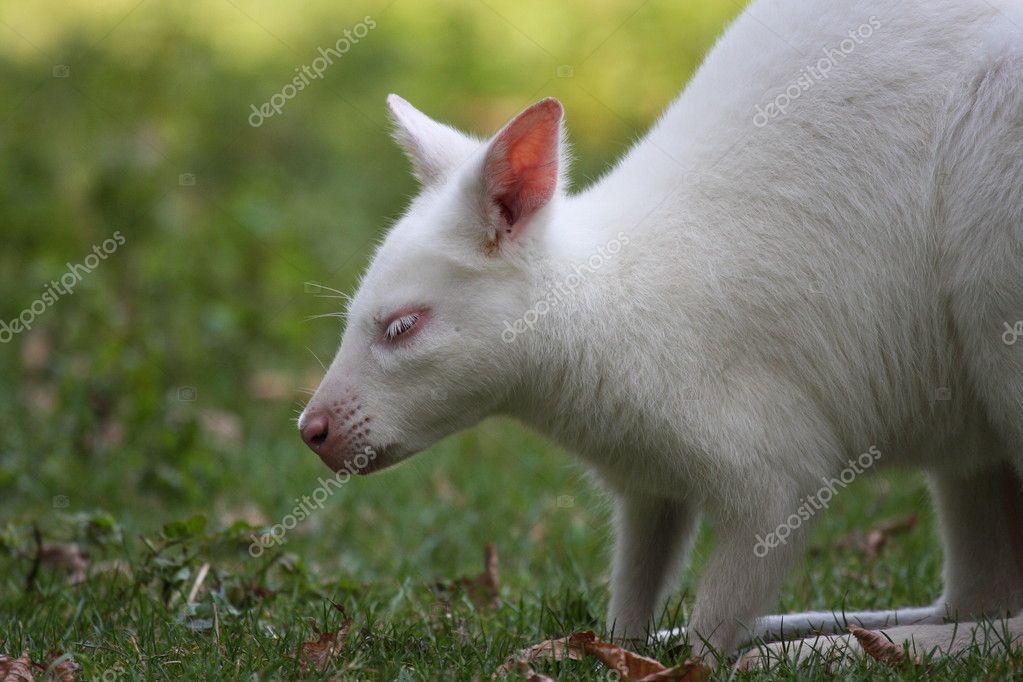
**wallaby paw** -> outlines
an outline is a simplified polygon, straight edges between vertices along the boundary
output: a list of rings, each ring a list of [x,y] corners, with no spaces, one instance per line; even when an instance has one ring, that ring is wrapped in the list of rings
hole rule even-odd
[[[832,635],[807,638],[801,640],[776,642],[768,644],[763,644],[747,651],[740,657],[735,668],[740,671],[771,669],[779,664],[796,665],[814,659],[830,668],[836,668],[854,661],[863,656],[864,650],[857,640],[851,635]]]
[[[680,626],[672,628],[660,630],[653,634],[652,639],[658,642],[668,642],[678,640],[685,640],[687,637],[687,628]]]

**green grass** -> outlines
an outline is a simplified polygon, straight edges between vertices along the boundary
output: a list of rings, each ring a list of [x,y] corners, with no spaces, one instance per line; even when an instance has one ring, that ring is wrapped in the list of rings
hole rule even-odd
[[[569,456],[511,422],[493,419],[392,471],[348,483],[262,557],[250,557],[247,536],[283,519],[327,472],[296,436],[293,417],[338,340],[336,320],[306,321],[340,306],[307,281],[350,291],[376,242],[415,189],[405,161],[388,138],[383,97],[396,91],[437,117],[478,133],[490,133],[524,105],[550,94],[566,103],[577,185],[599,175],[674,97],[740,3],[610,0],[453,2],[448,0],[270,2],[41,0],[0,6],[0,322],[16,318],[55,279],[117,231],[126,241],[75,288],[36,317],[32,330],[0,345],[0,654],[66,652],[82,665],[84,679],[222,679],[295,677],[299,644],[352,618],[346,652],[322,675],[354,679],[485,679],[510,653],[544,638],[601,627],[607,599],[608,503]],[[921,481],[905,475],[884,474],[855,483],[821,519],[806,559],[785,584],[778,610],[925,604],[940,592],[940,552],[929,513],[871,564],[838,541],[849,534],[927,506]],[[246,118],[326,46],[368,14],[378,27],[274,118],[253,129]],[[856,670],[858,676],[1001,678],[1020,672],[1020,661],[975,655],[950,669]],[[72,586],[62,572],[43,564],[27,589],[37,551],[36,530],[45,543],[77,542],[89,552],[94,575]],[[480,608],[463,592],[437,587],[480,572],[485,544],[496,544],[501,562],[500,606]],[[666,621],[685,618],[714,533],[708,527],[667,611]],[[601,677],[589,661],[542,666],[558,680]],[[684,659],[686,651],[653,647],[646,652],[668,663]],[[826,679],[820,667],[781,673],[787,678]],[[210,567],[192,602],[187,599],[203,566]]]
[[[326,470],[295,441],[252,443],[231,458],[235,486],[206,503],[207,528],[159,527],[173,515],[140,497],[127,504],[123,494],[103,505],[118,508],[119,528],[79,507],[106,486],[85,476],[58,493],[70,497],[71,508],[21,514],[6,528],[4,557],[0,562],[0,641],[9,652],[26,647],[41,659],[50,648],[73,654],[90,680],[113,670],[122,678],[225,679],[299,676],[295,655],[302,641],[315,638],[311,622],[322,630],[336,629],[346,616],[354,620],[345,652],[323,675],[352,679],[477,679],[487,676],[511,654],[533,642],[583,629],[601,630],[607,596],[608,504],[574,465],[513,425],[494,421],[392,471],[350,481],[310,517],[286,534],[286,543],[253,559],[248,551],[252,529],[234,520],[241,515],[260,528],[281,520],[300,496],[312,494]],[[912,477],[880,474],[844,491],[816,529],[807,558],[787,582],[778,609],[867,608],[926,603],[940,590],[940,556],[929,513],[911,532],[893,538],[878,560],[870,563],[840,539],[925,505],[925,489]],[[48,541],[77,541],[88,547],[93,567],[116,559],[128,563],[132,575],[111,568],[71,586],[62,572],[42,567],[31,593],[24,590],[35,552],[29,524],[36,524]],[[956,664],[890,671],[866,665],[852,673],[861,678],[928,679],[939,670],[963,679],[996,678],[1023,670],[1023,660],[976,655]],[[476,605],[465,591],[437,586],[482,572],[482,547],[490,541],[498,548],[501,575],[500,606]],[[711,544],[707,529],[665,615],[667,621],[689,613],[697,577]],[[538,666],[558,679],[595,679],[599,672],[590,661]],[[821,665],[781,671],[782,679],[827,679],[827,670]],[[685,650],[655,645],[644,652],[667,663],[682,662]],[[202,564],[211,568],[193,603],[186,602]]]

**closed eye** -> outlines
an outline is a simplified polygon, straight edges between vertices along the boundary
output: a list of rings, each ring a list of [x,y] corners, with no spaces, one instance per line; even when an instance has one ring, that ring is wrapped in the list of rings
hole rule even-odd
[[[386,326],[384,333],[384,338],[389,342],[394,342],[404,335],[408,334],[412,331],[423,316],[421,312],[412,312],[399,315],[391,320]]]

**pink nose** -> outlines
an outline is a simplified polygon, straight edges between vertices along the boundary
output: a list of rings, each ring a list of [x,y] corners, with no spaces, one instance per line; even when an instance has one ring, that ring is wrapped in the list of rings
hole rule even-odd
[[[330,420],[328,414],[322,412],[311,414],[302,428],[301,433],[303,440],[311,450],[318,454],[322,454],[321,450],[327,441],[330,434]]]

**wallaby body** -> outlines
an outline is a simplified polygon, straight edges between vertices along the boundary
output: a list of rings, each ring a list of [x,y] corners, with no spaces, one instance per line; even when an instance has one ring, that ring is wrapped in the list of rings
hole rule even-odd
[[[547,99],[522,113],[487,143],[432,121],[398,98],[390,100],[398,132],[424,188],[381,247],[352,303],[341,349],[299,423],[307,442],[333,467],[351,466],[356,453],[372,453],[355,467],[366,472],[392,463],[491,413],[513,414],[579,455],[595,469],[617,499],[618,532],[608,626],[620,637],[644,637],[693,539],[701,514],[714,521],[718,542],[699,588],[689,628],[707,646],[727,652],[752,635],[780,635],[776,620],[754,622],[773,601],[827,488],[852,469],[900,464],[924,468],[932,478],[946,550],[945,595],[913,618],[936,623],[948,614],[1002,616],[1023,609],[1023,506],[1018,473],[1023,465],[1023,343],[1008,345],[1003,333],[1023,316],[1023,1],[939,0],[890,4],[881,0],[758,0],[741,15],[658,123],[605,177],[577,196],[565,192],[560,104]]]

